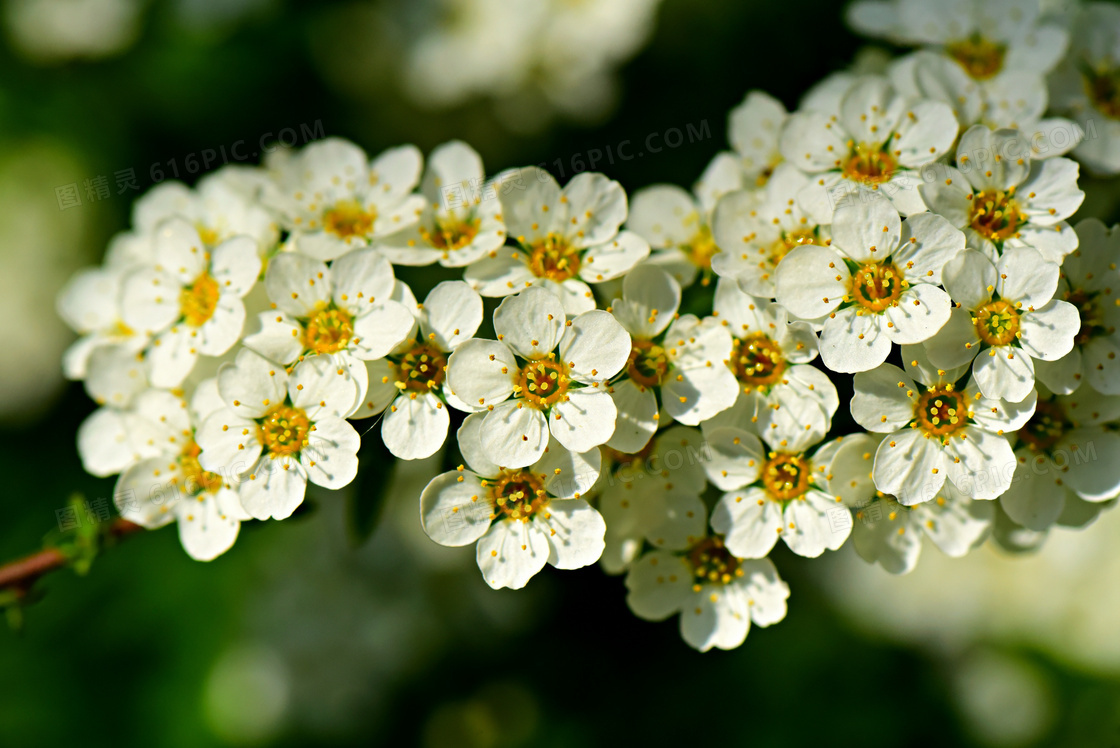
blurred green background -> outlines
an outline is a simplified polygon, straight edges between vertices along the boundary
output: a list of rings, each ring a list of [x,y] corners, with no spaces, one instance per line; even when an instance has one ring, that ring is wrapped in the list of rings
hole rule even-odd
[[[491,591],[478,574],[471,549],[444,549],[423,538],[415,512],[418,493],[439,460],[397,468],[376,534],[356,549],[345,530],[345,494],[311,493],[312,510],[286,522],[246,525],[233,550],[209,565],[194,562],[181,550],[174,529],[145,534],[103,554],[85,579],[66,569],[42,581],[21,632],[0,629],[0,746],[289,746],[414,745],[460,747],[689,744],[775,746],[1120,746],[1120,568],[1114,560],[1118,525],[1109,516],[1083,534],[1054,537],[1034,559],[1007,559],[988,549],[952,566],[929,547],[916,575],[897,581],[857,560],[849,548],[811,562],[778,549],[774,560],[792,588],[788,618],[772,629],[754,629],[739,651],[697,654],[680,641],[675,622],[641,622],[627,610],[623,582],[592,568],[567,573],[548,568],[522,592]],[[842,6],[832,1],[663,0],[649,44],[621,67],[608,98],[552,116],[539,97],[498,101],[484,96],[437,109],[404,94],[402,62],[413,37],[455,16],[437,3],[178,0],[123,4],[134,14],[109,29],[113,0],[96,0],[87,40],[44,44],[40,1],[0,0],[6,37],[0,56],[0,330],[0,473],[6,476],[0,519],[0,559],[35,550],[72,492],[109,498],[113,483],[83,474],[74,445],[77,426],[94,408],[79,386],[62,382],[57,359],[71,338],[54,314],[54,296],[72,270],[98,260],[110,236],[128,226],[131,202],[153,183],[153,167],[196,181],[187,164],[244,140],[240,153],[254,152],[285,129],[351,138],[372,153],[405,141],[427,150],[450,138],[464,138],[482,153],[489,171],[541,161],[550,166],[690,124],[712,137],[599,168],[631,190],[662,180],[690,186],[726,140],[726,114],[752,88],[764,88],[792,107],[810,84],[851,62],[861,44],[841,23]],[[442,275],[421,269],[403,274],[421,296]],[[57,189],[76,184],[83,204],[60,211]],[[1084,214],[1115,219],[1109,199],[1091,197]],[[133,169],[138,190],[119,185],[116,174]]]

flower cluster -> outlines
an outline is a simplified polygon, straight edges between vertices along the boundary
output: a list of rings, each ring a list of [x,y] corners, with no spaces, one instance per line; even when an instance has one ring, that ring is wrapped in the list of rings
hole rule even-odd
[[[808,558],[851,542],[862,557],[895,574],[914,568],[924,537],[955,557],[990,539],[1009,546],[1015,530],[1085,525],[1120,493],[1119,231],[1091,218],[1068,224],[1084,197],[1074,156],[1100,171],[1120,141],[1100,120],[1093,141],[1084,122],[1048,117],[1046,75],[1068,63],[1087,77],[1092,110],[1120,126],[1114,55],[1102,40],[1120,37],[1120,15],[1091,5],[1071,21],[1039,15],[1037,2],[858,2],[850,15],[857,28],[922,48],[875,74],[840,73],[820,84],[795,111],[755,90],[729,116],[731,150],[718,154],[691,193],[668,184],[646,187],[629,200],[621,184],[600,173],[580,173],[563,186],[537,166],[487,174],[479,155],[461,141],[444,144],[427,156],[407,145],[370,158],[355,145],[334,138],[273,156],[259,169],[222,169],[192,188],[164,183],[137,202],[132,229],[114,240],[102,267],[80,273],[61,296],[60,311],[80,335],[64,363],[99,405],[78,433],[82,462],[96,476],[120,475],[115,499],[122,516],[151,529],[176,520],[187,553],[210,560],[233,545],[241,521],[287,518],[302,504],[308,483],[337,490],[355,479],[361,438],[351,422],[372,417],[387,450],[404,461],[458,449],[460,466],[433,478],[419,498],[421,527],[442,546],[474,546],[483,578],[491,587],[521,588],[547,564],[567,570],[599,562],[608,573],[626,573],[629,606],[643,619],[679,618],[682,637],[697,649],[736,647],[753,623],[765,627],[784,618],[789,590],[769,556],[777,544]],[[421,303],[393,268],[437,264],[462,278],[433,284]],[[837,383],[846,380],[855,393],[841,417]],[[1094,28],[1072,45],[1069,22]]]

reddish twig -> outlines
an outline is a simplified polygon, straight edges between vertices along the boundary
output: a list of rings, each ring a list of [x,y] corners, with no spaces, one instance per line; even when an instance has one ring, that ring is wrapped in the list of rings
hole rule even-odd
[[[43,575],[67,565],[70,559],[58,548],[48,548],[0,566],[0,590],[10,588],[26,591],[34,581]],[[145,528],[139,525],[120,518],[113,521],[106,534],[113,538],[122,538]]]

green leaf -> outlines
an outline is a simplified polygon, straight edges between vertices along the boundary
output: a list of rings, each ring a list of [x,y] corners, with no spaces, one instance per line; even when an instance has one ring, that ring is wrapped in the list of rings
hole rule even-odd
[[[356,548],[362,546],[373,533],[380,521],[387,493],[391,480],[396,459],[384,445],[378,434],[364,440],[359,455],[359,470],[347,502],[347,529],[351,545]]]

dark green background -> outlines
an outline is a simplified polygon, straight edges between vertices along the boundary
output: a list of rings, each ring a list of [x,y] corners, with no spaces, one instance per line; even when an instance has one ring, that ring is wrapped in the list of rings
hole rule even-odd
[[[340,526],[341,496],[318,494],[317,510],[287,522],[248,527],[233,550],[212,564],[195,563],[181,551],[173,529],[147,534],[105,553],[85,579],[63,570],[38,585],[44,599],[28,609],[22,634],[0,630],[0,746],[223,746],[207,715],[207,683],[219,656],[238,642],[263,642],[287,661],[293,674],[295,714],[274,739],[274,745],[539,745],[976,746],[952,704],[947,663],[860,631],[830,608],[809,563],[779,548],[774,559],[793,589],[788,619],[770,630],[754,629],[739,651],[699,655],[680,641],[675,622],[649,625],[627,610],[622,581],[594,568],[562,573],[549,568],[520,593],[490,591],[470,563],[432,568],[426,559],[454,551],[417,552],[388,518],[366,547],[352,551]],[[263,134],[321,122],[326,133],[351,138],[372,153],[404,141],[428,150],[453,136],[467,139],[482,153],[489,171],[576,156],[706,120],[713,138],[599,168],[631,190],[662,180],[690,186],[716,151],[726,147],[725,115],[752,87],[765,88],[791,106],[808,86],[850,61],[860,42],[843,27],[838,3],[665,0],[651,45],[623,69],[624,95],[617,113],[597,127],[563,126],[530,138],[506,133],[483,102],[445,112],[419,111],[395,92],[393,70],[356,69],[370,93],[360,97],[325,84],[314,61],[333,48],[362,47],[363,5],[286,2],[230,31],[184,31],[162,4],[151,6],[139,44],[116,60],[39,68],[0,49],[0,148],[13,148],[44,132],[74,147],[89,167],[73,181],[132,167],[146,189],[150,166],[245,139],[251,147]],[[35,550],[71,491],[109,497],[113,482],[84,475],[74,447],[74,431],[93,405],[72,385],[40,421],[0,432],[0,474],[5,475],[0,522],[0,558]],[[1011,649],[1042,672],[1056,697],[1057,719],[1041,746],[1120,746],[1120,684],[1074,673],[1040,653]],[[90,205],[103,240],[128,225],[129,198],[117,197]],[[417,493],[391,497],[388,514],[409,521]],[[422,269],[404,274],[421,296],[441,275]]]

